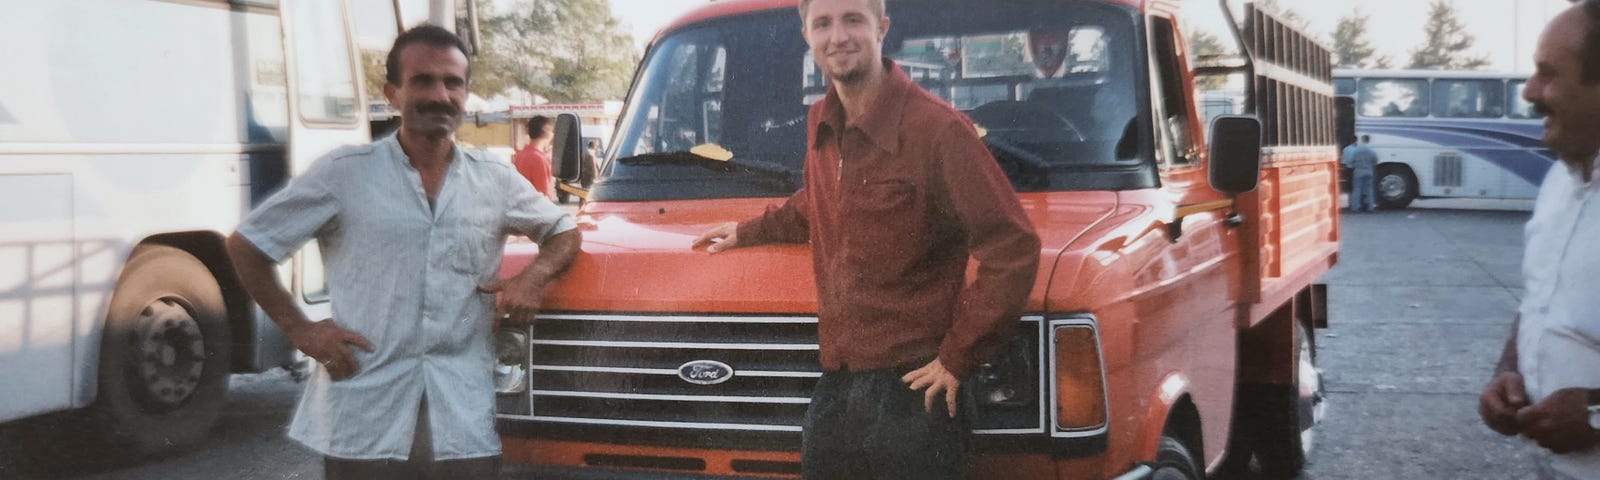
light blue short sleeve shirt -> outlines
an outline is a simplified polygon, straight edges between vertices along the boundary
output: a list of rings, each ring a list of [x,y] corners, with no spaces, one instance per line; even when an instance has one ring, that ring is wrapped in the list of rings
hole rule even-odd
[[[334,383],[319,364],[309,379],[289,429],[289,437],[325,455],[350,459],[406,459],[410,451],[420,401],[425,394],[436,460],[476,458],[500,454],[500,445],[494,427],[493,355],[490,336],[494,295],[477,292],[476,287],[497,278],[504,242],[511,233],[539,242],[576,227],[573,218],[541,195],[508,164],[458,146],[434,205],[430,205],[415,170],[392,135],[368,145],[341,148],[322,158],[248,215],[237,232],[274,260],[282,262],[311,239],[318,239],[327,272],[332,315],[336,324],[360,334],[378,348],[373,352],[352,348],[361,370],[354,377]]]

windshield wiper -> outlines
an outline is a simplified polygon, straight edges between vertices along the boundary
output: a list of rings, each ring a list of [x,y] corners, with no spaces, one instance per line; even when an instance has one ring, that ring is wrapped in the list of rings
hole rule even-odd
[[[740,169],[769,176],[780,177],[786,181],[791,181],[800,174],[800,170],[776,163],[742,158],[722,160],[690,151],[675,151],[649,153],[619,158],[617,162],[627,165],[653,165],[664,164],[697,166],[719,172],[732,172]]]

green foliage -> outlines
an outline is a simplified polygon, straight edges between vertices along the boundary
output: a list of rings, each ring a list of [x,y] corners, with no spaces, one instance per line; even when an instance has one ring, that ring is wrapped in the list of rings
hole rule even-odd
[[[1304,32],[1309,30],[1309,22],[1292,9],[1283,6],[1276,0],[1258,0],[1254,2],[1256,8],[1271,14],[1295,29]]]
[[[625,94],[638,58],[631,36],[611,14],[609,0],[517,0],[507,11],[499,12],[492,7],[495,2],[480,2],[482,50],[474,61],[471,83],[473,92],[488,98],[514,86],[556,102],[575,102],[622,98]]]
[[[1342,67],[1353,68],[1390,68],[1392,59],[1385,55],[1376,55],[1376,49],[1366,37],[1369,17],[1356,9],[1349,14],[1340,18],[1335,29],[1331,34],[1336,64]]]
[[[1221,40],[1217,36],[1199,29],[1194,29],[1188,33],[1186,41],[1187,48],[1192,53],[1191,58],[1198,59],[1224,54],[1225,50]],[[1225,77],[1214,75],[1195,76],[1195,88],[1200,91],[1216,90],[1222,88],[1226,81]]]
[[[1481,68],[1490,63],[1484,54],[1473,55],[1468,52],[1474,42],[1474,37],[1466,32],[1464,27],[1457,18],[1454,8],[1451,4],[1443,0],[1432,0],[1429,15],[1424,27],[1425,35],[1424,43],[1412,50],[1409,68],[1464,70]]]

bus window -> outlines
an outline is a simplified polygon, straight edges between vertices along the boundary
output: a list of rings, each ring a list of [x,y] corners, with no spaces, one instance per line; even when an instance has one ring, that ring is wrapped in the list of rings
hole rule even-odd
[[[299,67],[296,73],[301,118],[308,123],[354,123],[359,113],[353,69],[347,50],[333,47],[346,44],[343,16],[339,2],[308,2],[295,10],[295,20],[302,27],[295,34],[294,49]]]
[[[1434,116],[1450,118],[1497,118],[1502,116],[1505,105],[1503,95],[1505,91],[1503,82],[1499,80],[1456,80],[1438,79],[1432,83],[1432,111]]]
[[[1358,110],[1362,116],[1375,117],[1424,117],[1428,115],[1428,84],[1426,79],[1364,79],[1359,82],[1358,97]]]
[[[1334,80],[1335,91],[1335,95],[1340,96],[1354,96],[1356,92],[1356,80],[1347,78],[1338,78]]]
[[[1507,98],[1507,102],[1509,106],[1507,116],[1516,119],[1534,119],[1541,118],[1544,116],[1535,111],[1532,104],[1523,99],[1522,95],[1526,82],[1525,80],[1511,80],[1507,87],[1508,93]]]

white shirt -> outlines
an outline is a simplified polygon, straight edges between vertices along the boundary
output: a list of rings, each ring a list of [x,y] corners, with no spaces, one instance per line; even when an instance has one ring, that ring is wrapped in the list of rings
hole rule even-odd
[[[1563,163],[1557,163],[1545,177],[1532,217],[1526,226],[1523,271],[1525,294],[1520,306],[1520,325],[1517,335],[1518,362],[1531,402],[1536,403],[1555,391],[1569,387],[1600,388],[1600,178],[1585,184],[1581,176]],[[1550,455],[1550,468],[1574,478],[1600,480],[1600,448],[1592,448],[1587,451],[1563,455]]]
[[[374,353],[351,347],[361,369],[354,377],[334,383],[319,364],[308,382],[289,429],[289,437],[325,455],[349,459],[406,459],[410,451],[421,398],[425,393],[436,460],[488,457],[501,453],[494,427],[493,357],[490,334],[494,296],[477,292],[476,287],[496,278],[506,237],[511,232],[541,242],[553,235],[576,227],[571,217],[541,195],[508,164],[456,147],[434,207],[430,206],[417,173],[393,136],[366,145],[341,148],[322,158],[252,212],[237,231],[269,257],[281,262],[314,237],[318,240],[326,266],[333,319],[338,325],[361,335],[376,347]]]

